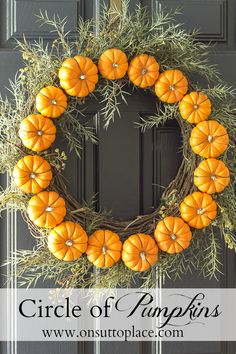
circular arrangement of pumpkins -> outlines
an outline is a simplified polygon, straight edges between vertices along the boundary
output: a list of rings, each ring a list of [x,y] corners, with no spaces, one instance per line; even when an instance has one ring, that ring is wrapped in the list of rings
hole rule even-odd
[[[188,248],[192,238],[191,227],[201,229],[213,222],[217,214],[217,205],[211,194],[222,192],[229,183],[230,177],[228,167],[220,160],[216,159],[226,150],[229,143],[229,138],[225,127],[215,120],[207,120],[211,113],[211,103],[208,97],[202,92],[188,92],[188,80],[180,70],[170,69],[159,73],[160,66],[154,57],[146,54],[139,55],[132,59],[129,64],[126,54],[119,49],[113,48],[107,50],[101,55],[97,66],[90,58],[78,55],[63,62],[58,74],[61,88],[51,86],[43,87],[36,97],[36,108],[39,113],[30,115],[21,121],[19,135],[24,146],[37,154],[22,157],[14,168],[13,175],[16,185],[25,193],[34,194],[28,202],[28,215],[31,221],[39,227],[51,229],[48,238],[48,248],[53,255],[62,261],[74,261],[86,252],[87,257],[96,267],[103,268],[111,267],[121,259],[127,267],[135,271],[145,271],[157,262],[159,250],[172,254],[178,253]],[[67,108],[67,95],[81,97],[87,96],[94,91],[99,78],[98,73],[107,80],[118,80],[128,74],[129,80],[136,86],[142,88],[149,88],[154,86],[157,97],[163,102],[170,104],[179,102],[179,110],[181,117],[190,123],[197,125],[192,129],[189,143],[194,153],[204,158],[194,172],[193,183],[200,190],[186,196],[180,206],[180,213],[181,217],[169,216],[157,223],[154,236],[141,233],[129,236],[122,245],[119,235],[109,230],[98,230],[88,237],[82,226],[71,221],[63,221],[66,215],[66,201],[54,191],[46,191],[52,179],[52,172],[50,164],[38,154],[51,146],[56,136],[56,129],[53,120],[63,114]]]

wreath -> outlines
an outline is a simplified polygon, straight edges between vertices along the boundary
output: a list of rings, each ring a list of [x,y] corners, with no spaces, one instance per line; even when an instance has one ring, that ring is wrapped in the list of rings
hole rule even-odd
[[[234,189],[235,181],[235,146],[236,126],[234,100],[234,89],[224,83],[214,66],[208,63],[209,45],[195,41],[196,33],[187,33],[175,20],[176,12],[168,14],[158,11],[151,20],[147,10],[138,5],[134,14],[129,13],[127,0],[122,2],[122,9],[104,7],[98,23],[80,19],[75,38],[65,31],[66,19],[54,18],[50,19],[46,13],[41,13],[38,17],[41,24],[50,25],[58,37],[49,45],[45,46],[42,41],[32,43],[18,42],[24,61],[24,66],[10,84],[11,99],[0,98],[0,127],[1,145],[0,158],[1,172],[8,172],[11,176],[9,186],[1,193],[1,210],[8,209],[20,210],[36,242],[35,248],[28,250],[17,250],[5,264],[11,264],[20,286],[33,286],[41,278],[65,287],[125,287],[136,281],[147,287],[155,286],[159,276],[175,279],[194,269],[205,277],[217,277],[220,271],[220,259],[222,239],[230,249],[236,251],[235,224],[236,201]],[[159,207],[148,215],[140,215],[129,221],[117,220],[108,213],[95,210],[93,203],[79,203],[68,191],[63,175],[67,157],[64,152],[53,146],[58,128],[67,140],[70,151],[74,150],[79,157],[85,138],[97,143],[93,129],[84,118],[84,108],[93,95],[100,103],[104,128],[108,129],[119,112],[119,104],[126,101],[126,95],[130,94],[130,89],[134,90],[146,90],[157,97],[157,111],[154,116],[144,117],[136,124],[143,130],[157,127],[170,119],[177,119],[182,132],[183,144],[182,148],[183,160],[176,176],[163,193]],[[196,76],[206,81],[204,89],[196,80]]]

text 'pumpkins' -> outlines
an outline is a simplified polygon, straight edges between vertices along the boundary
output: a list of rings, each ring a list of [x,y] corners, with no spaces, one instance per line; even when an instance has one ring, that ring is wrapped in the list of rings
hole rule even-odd
[[[86,250],[88,260],[93,263],[96,267],[103,268],[107,268],[112,266],[120,260],[121,256],[122,244],[119,235],[109,230],[96,230],[89,238],[88,245],[87,252]]]
[[[181,218],[169,216],[160,221],[157,225],[155,231],[154,236],[158,246],[161,250],[171,254],[178,253],[189,247],[190,242],[192,238],[192,234],[189,227],[187,223],[184,222]]]
[[[29,149],[35,152],[40,152],[45,150],[49,148],[55,140],[56,136],[56,128],[51,119],[45,117],[39,114],[32,114],[22,120],[20,124],[19,135],[21,139],[24,146]]]
[[[201,229],[207,226],[216,218],[217,212],[217,204],[208,193],[195,192],[187,196],[186,196],[180,206],[180,210],[182,219],[186,221],[190,226],[199,229]]]
[[[96,83],[98,82],[98,68],[90,58],[78,55],[74,57],[66,59],[62,64],[58,74],[60,81],[60,85],[66,92],[69,96],[85,97],[94,91]]]
[[[16,166],[14,167],[13,174],[14,180],[18,188],[22,190],[25,193],[31,193],[36,194],[47,188],[52,178],[52,173],[50,164],[44,159],[40,156],[34,155],[28,155],[18,161]]]
[[[138,271],[141,272],[145,271],[155,264],[157,260],[158,256],[158,248],[156,244],[154,239],[149,235],[140,233],[141,234],[135,234],[130,236],[123,244],[122,259],[126,266],[134,271]]]
[[[53,228],[62,222],[66,214],[66,210],[65,201],[62,197],[60,197],[58,193],[52,191],[48,192],[44,191],[39,193],[32,197],[29,201],[27,210],[30,220],[34,222],[34,224],[40,227],[49,228]]]
[[[50,233],[48,237],[48,247],[51,253],[57,258],[64,261],[73,261],[79,258],[87,249],[88,237],[86,233],[80,224],[69,221],[65,221],[59,225],[54,228]]]

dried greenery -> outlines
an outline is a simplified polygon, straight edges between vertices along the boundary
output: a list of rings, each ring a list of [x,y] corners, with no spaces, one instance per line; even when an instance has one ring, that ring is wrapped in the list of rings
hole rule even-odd
[[[47,231],[35,227],[29,220],[25,211],[29,197],[16,190],[13,181],[0,195],[0,211],[8,207],[21,210],[32,234],[37,240],[34,250],[19,250],[5,263],[14,265],[14,274],[17,278],[20,286],[35,286],[39,279],[53,281],[56,285],[68,287],[127,287],[133,284],[146,287],[155,287],[160,276],[178,279],[188,272],[196,271],[207,278],[218,277],[221,271],[220,261],[222,253],[221,247],[223,240],[230,249],[236,250],[236,238],[234,232],[236,225],[235,164],[236,111],[234,102],[235,96],[234,89],[224,83],[220,77],[215,66],[211,65],[208,60],[210,46],[195,40],[196,33],[187,33],[176,20],[177,13],[166,13],[159,11],[151,15],[139,5],[134,13],[130,14],[128,0],[123,0],[122,10],[103,8],[98,22],[79,20],[74,39],[66,29],[66,20],[55,17],[51,20],[46,13],[40,13],[38,17],[39,24],[51,26],[56,38],[51,45],[45,45],[42,40],[30,43],[25,40],[17,43],[25,64],[10,84],[11,99],[0,97],[0,172],[11,174],[13,167],[20,158],[30,152],[22,146],[18,136],[19,122],[26,116],[35,112],[35,96],[44,85],[59,85],[57,74],[63,60],[78,53],[92,58],[96,62],[103,51],[111,47],[118,47],[126,53],[129,59],[141,53],[153,55],[161,65],[161,69],[176,68],[182,70],[192,83],[192,88],[204,91],[211,98],[213,110],[212,116],[219,121],[227,128],[230,138],[229,150],[222,157],[231,170],[231,185],[222,193],[215,197],[219,207],[218,216],[213,225],[202,231],[193,230],[193,241],[186,251],[176,255],[160,253],[159,260],[149,271],[142,274],[130,271],[121,262],[109,269],[94,271],[91,265],[84,256],[73,262],[68,263],[59,261],[48,251],[46,239]],[[65,167],[66,155],[58,150],[49,150],[41,154],[53,165],[54,177],[51,188],[57,191],[67,200],[68,210],[68,218],[81,223],[89,234],[99,228],[108,228],[119,233],[123,239],[133,233],[144,232],[152,234],[158,220],[168,215],[179,215],[179,204],[187,194],[194,190],[192,178],[194,169],[200,160],[190,149],[188,141],[192,126],[180,118],[177,104],[163,106],[157,100],[157,111],[155,115],[143,118],[137,124],[143,131],[156,128],[170,119],[177,119],[181,129],[183,140],[182,152],[183,160],[175,178],[165,190],[159,207],[150,215],[141,215],[129,221],[119,221],[103,211],[95,211],[95,207],[85,204],[81,205],[68,193],[66,185],[61,173]],[[80,155],[85,140],[89,139],[93,143],[97,143],[93,124],[86,117],[85,108],[89,106],[91,98],[87,100],[68,97],[68,109],[56,124],[67,141],[69,149]],[[119,106],[126,103],[126,96],[131,92],[128,78],[113,82],[100,78],[92,100],[98,100],[101,109],[100,115],[106,130],[119,114]],[[204,89],[193,78],[198,73],[208,83]]]

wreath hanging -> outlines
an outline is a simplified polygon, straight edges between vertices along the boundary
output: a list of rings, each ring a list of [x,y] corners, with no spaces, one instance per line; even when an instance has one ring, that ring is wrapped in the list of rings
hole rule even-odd
[[[55,18],[51,20],[44,12],[39,17],[41,23],[52,26],[57,35],[51,46],[44,46],[42,41],[32,43],[18,42],[24,61],[24,66],[11,84],[12,100],[1,98],[0,105],[0,160],[1,172],[7,172],[12,176],[10,185],[1,193],[1,212],[8,206],[21,212],[37,242],[33,250],[18,250],[7,262],[12,264],[20,285],[34,286],[39,279],[52,280],[58,285],[69,287],[105,287],[128,286],[134,281],[141,278],[144,287],[155,286],[158,276],[168,276],[175,279],[194,269],[207,278],[216,277],[220,271],[220,257],[222,238],[230,249],[236,250],[236,239],[234,234],[236,203],[234,188],[235,184],[235,146],[236,126],[234,100],[234,89],[223,83],[215,67],[208,63],[209,45],[194,41],[196,33],[187,34],[175,20],[176,13],[156,13],[151,21],[147,11],[138,5],[134,14],[129,13],[127,0],[122,2],[122,10],[103,8],[98,25],[92,21],[79,21],[76,38],[70,38],[70,34],[65,31],[66,19]],[[84,121],[83,110],[92,95],[101,103],[104,126],[107,130],[119,111],[119,103],[124,102],[131,86],[133,90],[146,90],[157,97],[157,115],[144,118],[137,125],[143,130],[157,127],[170,119],[177,119],[182,132],[183,142],[183,159],[177,175],[164,192],[159,207],[149,215],[140,215],[129,221],[119,221],[102,211],[95,211],[93,207],[85,203],[82,205],[69,194],[62,173],[65,166],[66,154],[53,146],[59,128],[64,135],[70,148],[80,155],[84,139],[96,140],[92,127]],[[208,82],[203,89],[196,81],[196,74]],[[100,30],[95,35],[94,26]]]

